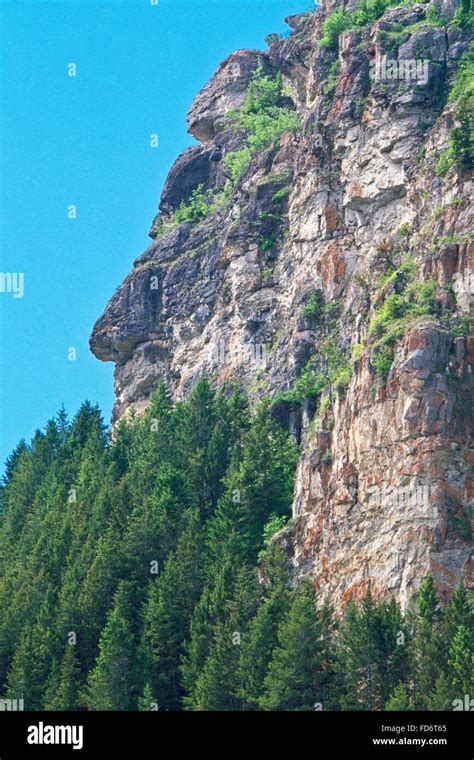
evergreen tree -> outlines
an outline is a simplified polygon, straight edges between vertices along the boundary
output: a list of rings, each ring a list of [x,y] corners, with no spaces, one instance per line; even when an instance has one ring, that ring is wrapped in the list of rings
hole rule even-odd
[[[209,522],[209,551],[214,562],[221,565],[226,560],[237,565],[241,563],[252,564],[256,562],[258,553],[263,545],[263,530],[271,514],[278,516],[289,516],[293,494],[294,471],[297,458],[297,448],[287,434],[272,420],[267,406],[263,406],[256,415],[248,432],[244,435],[241,446],[231,462],[225,483],[226,487],[213,519]]]
[[[448,655],[448,663],[451,670],[453,687],[460,692],[460,699],[466,694],[470,694],[474,689],[473,671],[474,661],[474,648],[472,642],[472,632],[465,625],[461,624],[458,627],[452,641]]]
[[[405,674],[407,654],[404,646],[400,646],[400,633],[404,644],[406,632],[396,605],[376,602],[369,587],[359,608],[353,599],[347,605],[339,639],[338,665],[337,669],[344,684],[341,702],[343,709],[356,710],[382,709],[393,690]]]
[[[461,580],[457,587],[452,594],[450,602],[445,611],[445,626],[447,637],[447,641],[451,642],[455,635],[459,626],[463,624],[470,633],[471,636],[474,640],[474,611],[467,591],[463,582]]]
[[[156,710],[159,706],[153,695],[152,689],[149,682],[147,682],[141,695],[138,700],[138,711],[151,711]]]
[[[7,486],[10,482],[23,454],[29,450],[27,445],[24,439],[21,439],[19,443],[6,460],[4,474],[2,478],[2,485]]]
[[[193,505],[194,500],[185,477],[172,464],[164,463],[156,473],[154,486],[150,496],[143,498],[130,513],[123,542],[124,548],[124,555],[127,559],[127,576],[142,583],[149,578],[150,562],[158,562],[161,567],[171,551],[175,550],[179,535],[183,529],[183,521],[186,508]]]
[[[416,709],[425,709],[428,703],[429,695],[433,692],[440,674],[445,668],[445,663],[443,653],[443,643],[441,626],[442,618],[440,607],[435,588],[433,576],[428,575],[421,585],[417,599],[415,612],[413,621],[414,629],[413,637],[410,648],[413,685],[413,699]]]
[[[99,408],[86,401],[82,405],[73,419],[68,432],[68,445],[72,448],[82,449],[90,441],[97,443],[101,448],[105,447],[107,440],[106,426],[104,424]]]
[[[257,710],[264,691],[264,682],[274,650],[278,643],[278,631],[283,618],[287,615],[290,606],[289,573],[288,560],[279,547],[274,546],[266,556],[266,571],[270,578],[269,588],[265,590],[267,596],[262,602],[251,622],[248,634],[242,642],[240,663],[239,668],[240,672],[239,676],[241,687],[238,693],[247,709]]]
[[[76,658],[75,647],[67,644],[61,664],[57,671],[53,670],[48,682],[43,709],[54,711],[76,710],[79,706],[79,682],[80,674],[79,665]]]
[[[202,517],[208,516],[212,510],[212,481],[213,462],[210,458],[209,446],[217,420],[215,402],[215,395],[208,380],[202,377],[196,384],[189,396],[185,406],[179,433],[179,445],[187,460],[187,467],[193,490],[196,494]]]
[[[327,673],[321,639],[321,620],[316,610],[314,593],[310,581],[305,581],[298,590],[289,612],[280,625],[278,633],[278,646],[274,649],[268,672],[264,683],[264,693],[260,700],[260,706],[266,710],[314,710],[319,703],[324,707],[328,692]]]
[[[215,631],[218,624],[224,622],[226,610],[226,603],[233,590],[235,578],[235,568],[226,563],[222,568],[213,568],[212,581],[205,586],[198,602],[195,607],[191,621],[189,637],[185,643],[181,666],[182,682],[186,694],[183,698],[183,704],[186,709],[194,709],[196,684],[209,654]]]
[[[105,623],[107,614],[111,607],[121,563],[120,538],[118,531],[111,526],[104,535],[99,538],[95,553],[92,558],[86,575],[82,582],[78,602],[82,633],[78,644],[81,658],[87,667],[91,666],[97,654],[100,633]]]
[[[85,704],[91,710],[130,710],[133,706],[133,698],[136,685],[136,678],[134,656],[135,644],[128,619],[129,609],[128,595],[130,591],[122,581],[114,598],[114,605],[100,638],[99,647],[99,653],[95,666],[88,676],[84,697]]]
[[[24,703],[25,709],[29,710],[38,709],[39,705],[37,701],[37,690],[38,684],[35,678],[34,658],[31,644],[32,638],[30,632],[25,631],[22,635],[15,650],[11,666],[6,681],[6,697],[15,700],[23,699]]]
[[[410,711],[413,709],[411,705],[409,697],[406,688],[403,684],[399,684],[394,690],[390,698],[384,707],[385,711]]]
[[[150,583],[144,616],[143,643],[149,665],[148,673],[152,674],[151,685],[161,709],[178,710],[183,696],[179,668],[184,649],[184,643],[188,636],[191,617],[201,591],[202,581],[202,545],[201,530],[198,510],[192,510],[187,517],[187,526],[179,540],[177,550],[168,559],[160,577]]]
[[[39,710],[42,705],[42,693],[51,667],[55,652],[54,633],[51,626],[54,597],[52,589],[45,589],[44,598],[40,599],[35,619],[23,628],[7,679],[7,697],[14,699],[24,698],[26,710]]]
[[[399,606],[393,598],[388,604],[382,603],[381,615],[384,625],[386,662],[384,666],[382,653],[381,674],[381,702],[383,702],[392,694],[399,683],[404,683],[408,680],[409,666],[409,629]]]
[[[198,710],[235,710],[244,706],[238,695],[241,688],[239,667],[241,642],[247,638],[249,624],[255,613],[258,605],[259,591],[255,569],[242,568],[237,575],[233,597],[227,606],[227,614],[225,620],[217,622],[209,655],[197,680],[193,695],[193,709]]]
[[[450,682],[446,673],[442,670],[436,681],[434,688],[430,694],[427,703],[427,709],[431,711],[443,711],[452,710],[455,697],[455,690]]]

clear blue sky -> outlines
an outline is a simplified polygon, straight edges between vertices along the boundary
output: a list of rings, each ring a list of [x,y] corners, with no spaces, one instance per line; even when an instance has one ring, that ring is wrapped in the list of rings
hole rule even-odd
[[[24,298],[0,291],[0,331],[2,346],[0,370],[0,463],[23,436],[28,440],[64,404],[71,417],[85,398],[99,403],[108,422],[113,401],[113,365],[100,363],[87,350],[92,325],[136,258],[150,243],[147,233],[157,208],[161,187],[174,158],[194,141],[186,132],[185,114],[196,92],[207,82],[219,64],[232,50],[245,47],[265,49],[264,38],[271,31],[285,32],[284,16],[309,9],[312,0],[159,0],[157,7],[145,0],[0,0],[0,272],[24,272]],[[159,149],[150,148],[149,134],[159,133]],[[77,205],[77,220],[67,219],[68,205]],[[77,65],[76,78],[66,75],[69,62]],[[68,361],[68,348],[77,350],[77,361]]]

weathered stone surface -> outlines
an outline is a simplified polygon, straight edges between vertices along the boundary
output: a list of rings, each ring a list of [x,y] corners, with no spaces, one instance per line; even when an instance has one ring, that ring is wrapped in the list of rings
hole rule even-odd
[[[295,566],[302,574],[310,573],[321,590],[329,588],[339,601],[364,592],[370,582],[376,592],[392,591],[405,606],[419,585],[420,578],[433,571],[444,599],[461,576],[472,589],[473,540],[464,540],[456,532],[457,521],[468,517],[467,508],[472,488],[472,470],[469,465],[472,455],[472,389],[456,394],[445,373],[452,346],[452,337],[432,323],[422,321],[409,331],[392,367],[386,391],[373,401],[369,396],[374,376],[366,361],[362,363],[352,381],[345,400],[337,402],[334,412],[334,428],[328,440],[320,430],[301,461],[295,503],[295,523],[291,547]],[[330,465],[324,464],[319,453],[332,445],[333,456]]]
[[[356,361],[345,395],[334,393],[329,408],[319,414],[317,400],[308,397],[300,403],[276,402],[275,415],[303,444],[295,488],[294,518],[282,540],[294,563],[296,578],[309,573],[317,586],[341,602],[372,585],[376,593],[391,593],[406,605],[430,569],[445,598],[461,576],[474,592],[473,499],[474,336],[454,333],[452,319],[474,317],[474,244],[468,239],[472,224],[472,178],[460,175],[454,167],[442,179],[433,172],[441,151],[447,147],[455,115],[445,95],[471,35],[470,30],[423,26],[410,30],[427,12],[426,4],[390,9],[373,27],[342,34],[338,52],[317,47],[323,19],[340,2],[331,0],[317,13],[289,19],[292,35],[272,43],[268,54],[241,50],[229,57],[197,97],[188,115],[190,130],[204,144],[188,149],[172,166],[160,203],[160,218],[166,221],[198,184],[222,190],[228,178],[224,157],[243,144],[243,135],[223,129],[225,113],[240,106],[252,73],[261,61],[267,71],[280,71],[302,119],[302,130],[254,156],[246,173],[233,187],[231,201],[197,224],[186,222],[156,238],[142,254],[94,327],[90,346],[99,359],[116,362],[114,420],[132,407],[142,412],[159,377],[164,377],[176,399],[186,395],[200,375],[207,374],[218,384],[230,378],[240,380],[252,397],[275,396],[290,388],[322,341],[321,326],[302,311],[316,289],[327,303],[338,301],[336,347],[346,357],[365,336],[375,308],[377,283],[384,271],[380,251],[399,264],[407,252],[414,257],[418,279],[438,281],[436,313],[414,320],[394,343],[394,361],[385,384],[374,374],[374,347]],[[394,80],[370,82],[370,65],[385,55],[398,59],[421,56],[430,60],[426,84]],[[388,46],[393,37],[383,35],[407,27],[398,50]],[[451,15],[457,4],[442,0],[442,8]],[[338,59],[340,69],[335,83],[329,82]]]
[[[264,53],[251,50],[241,50],[233,53],[220,65],[214,76],[197,95],[188,113],[187,118],[190,133],[200,141],[206,141],[211,139],[223,128],[225,114],[240,107],[243,101],[248,84],[255,69],[260,65],[270,72],[272,70],[267,57]]]

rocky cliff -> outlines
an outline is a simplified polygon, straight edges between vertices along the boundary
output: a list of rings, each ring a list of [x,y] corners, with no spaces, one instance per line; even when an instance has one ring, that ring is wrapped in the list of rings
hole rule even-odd
[[[229,55],[194,101],[187,116],[190,133],[201,142],[178,157],[167,178],[150,235],[154,239],[110,301],[93,330],[90,348],[100,360],[115,362],[116,420],[132,407],[143,411],[159,378],[164,377],[176,399],[186,395],[198,377],[206,373],[218,384],[230,379],[244,383],[252,398],[271,397],[275,414],[299,439],[302,449],[296,480],[293,521],[279,537],[291,556],[297,574],[310,574],[316,585],[341,600],[364,591],[370,582],[377,593],[391,592],[405,605],[429,570],[445,596],[461,576],[474,591],[473,370],[474,243],[468,234],[472,226],[472,165],[460,149],[467,115],[459,109],[461,73],[468,72],[471,27],[460,23],[457,1],[388,7],[376,21],[356,24],[329,40],[326,19],[338,7],[350,15],[357,3],[328,3],[319,10],[286,19],[292,32],[286,37],[272,36],[268,52],[241,50]],[[269,81],[282,75],[284,112],[295,111],[301,124],[248,155],[239,174],[228,159],[246,147],[248,135],[236,118],[257,73]]]

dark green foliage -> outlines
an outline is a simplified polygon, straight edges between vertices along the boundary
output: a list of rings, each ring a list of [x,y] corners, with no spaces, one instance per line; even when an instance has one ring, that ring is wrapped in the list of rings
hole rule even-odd
[[[278,629],[281,622],[288,612],[291,601],[291,597],[289,589],[289,567],[287,559],[277,544],[265,551],[264,565],[268,583],[266,587],[259,607],[250,624],[248,632],[242,642],[239,668],[240,688],[238,692],[248,710],[258,710],[265,689],[264,682],[272,656],[274,650],[278,643]]]
[[[429,697],[437,687],[437,681],[440,675],[447,668],[443,650],[442,619],[441,611],[437,597],[432,576],[428,576],[422,584],[413,616],[414,634],[410,646],[410,655],[414,677],[414,688],[413,699],[416,709],[426,709]]]
[[[7,459],[5,463],[5,470],[2,481],[3,481],[3,486],[7,486],[11,479],[17,467],[19,466],[22,455],[28,452],[28,447],[23,438]]]
[[[340,653],[338,664],[345,688],[341,701],[343,709],[362,710],[382,709],[392,695],[397,685],[405,680],[407,673],[407,641],[408,633],[398,607],[394,604],[377,603],[369,589],[360,608],[352,601],[347,605],[340,635]]]
[[[53,664],[44,699],[44,709],[53,711],[70,710],[74,710],[78,708],[79,704],[78,685],[79,681],[79,668],[74,646],[66,645],[64,656],[59,666]]]
[[[231,599],[225,606],[224,617],[216,623],[208,656],[196,682],[193,692],[192,707],[196,710],[236,710],[245,707],[241,687],[240,662],[242,642],[248,637],[250,623],[257,611],[259,600],[259,588],[255,569],[242,567],[235,578],[234,591]]]
[[[450,670],[450,679],[449,684],[457,698],[462,698],[464,694],[472,693],[474,686],[474,613],[468,593],[461,582],[451,597],[450,603],[446,610],[445,619],[445,624],[447,651],[447,660]]]
[[[264,684],[264,691],[258,703],[264,710],[314,710],[316,704],[327,709],[330,701],[331,649],[323,631],[322,613],[316,610],[316,600],[310,581],[305,581],[298,590],[292,605],[279,627],[277,636],[278,644],[273,650]]]
[[[459,626],[463,625],[471,632],[471,636],[474,637],[474,611],[471,604],[469,595],[463,583],[460,583],[453,593],[445,614],[445,625],[448,641],[453,639]]]
[[[114,603],[99,641],[99,654],[94,667],[89,674],[84,695],[85,705],[91,710],[127,710],[132,708],[132,702],[137,682],[137,674],[134,660],[135,648],[130,617],[131,612],[129,598],[129,590],[125,583],[121,583],[114,598]]]
[[[469,595],[461,584],[443,614],[431,578],[424,582],[414,611],[405,618],[395,603],[375,599],[369,591],[359,605],[350,602],[340,623],[335,619],[330,604],[316,597],[308,581],[295,589],[290,583],[291,567],[274,534],[289,521],[298,449],[290,437],[276,424],[266,402],[252,412],[239,389],[227,388],[217,392],[202,378],[184,403],[173,404],[163,383],[158,387],[146,415],[118,425],[110,442],[98,410],[86,402],[70,424],[62,411],[27,445],[22,442],[9,459],[2,492],[4,515],[0,525],[0,692],[5,698],[24,699],[26,709],[69,710],[258,710],[371,709],[451,709],[453,701],[473,691],[474,622]],[[324,307],[329,325],[337,315],[337,304]]]
[[[179,709],[184,694],[180,684],[179,666],[183,652],[183,644],[189,634],[189,626],[194,607],[199,599],[202,583],[202,531],[197,510],[193,510],[187,515],[185,528],[179,539],[176,551],[170,554],[161,575],[150,583],[145,607],[143,635],[143,647],[148,656],[149,664],[147,671],[147,678],[160,709]]]

